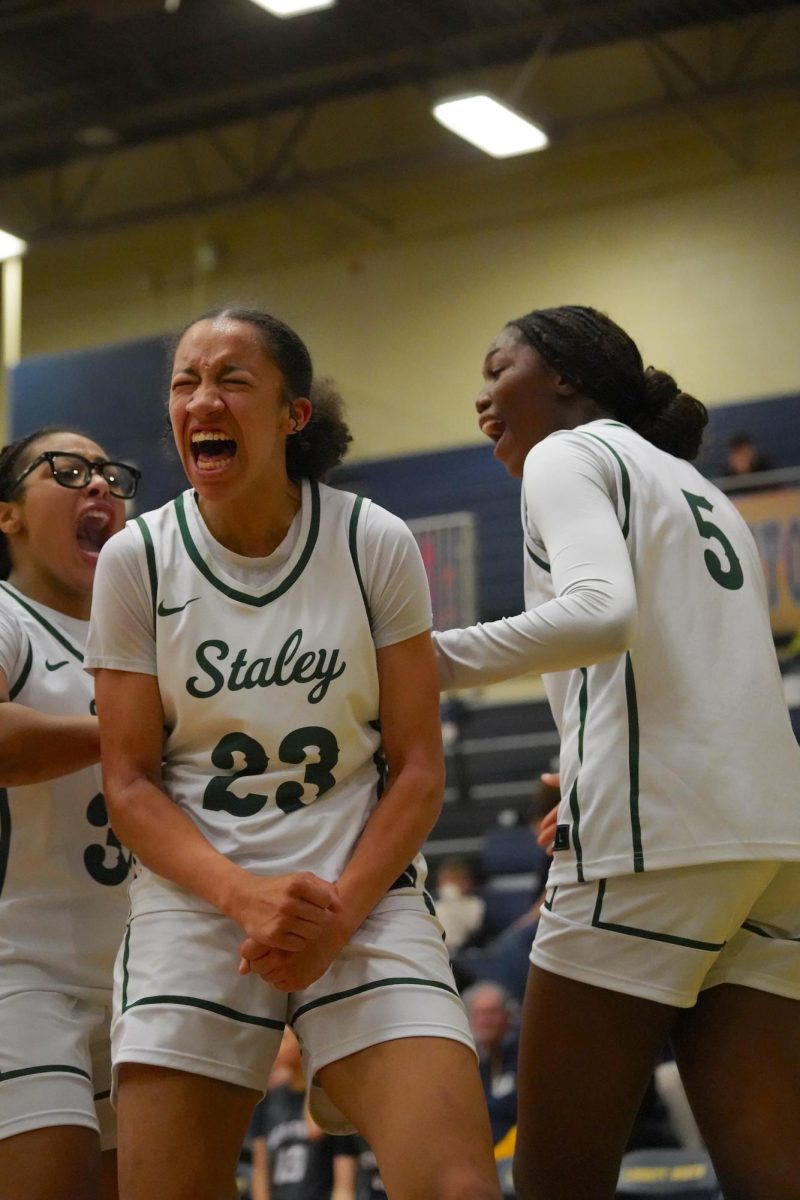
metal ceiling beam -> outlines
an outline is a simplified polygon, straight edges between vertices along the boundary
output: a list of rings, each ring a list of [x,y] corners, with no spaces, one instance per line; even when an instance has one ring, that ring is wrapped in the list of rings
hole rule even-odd
[[[103,120],[112,123],[131,144],[144,144],[167,135],[177,135],[218,121],[220,110],[232,121],[387,88],[396,84],[417,84],[437,78],[443,68],[456,74],[474,70],[476,61],[484,68],[506,65],[525,56],[528,50],[557,35],[559,51],[637,37],[668,27],[666,20],[658,21],[658,5],[644,5],[638,0],[611,0],[584,2],[566,5],[555,15],[538,15],[494,24],[385,51],[360,55],[326,65],[181,96],[138,103],[122,112],[112,106],[103,115]],[[10,125],[9,117],[21,108],[39,116],[39,130],[17,137],[6,135],[0,157],[0,178],[37,167],[45,154],[50,161],[69,161],[81,155],[74,143],[74,123],[53,117],[68,110],[70,101],[85,101],[88,82],[74,89],[59,88],[23,100],[0,103],[0,124]],[[49,6],[60,15],[71,10],[69,3]],[[725,18],[712,15],[708,23]]]
[[[365,161],[318,173],[298,172],[284,179],[258,172],[246,181],[228,189],[203,196],[187,193],[185,197],[168,203],[140,204],[97,218],[78,220],[68,208],[59,220],[53,220],[52,213],[36,216],[29,227],[18,231],[32,245],[49,243],[80,235],[112,232],[128,227],[181,216],[201,215],[246,204],[256,199],[279,202],[311,190],[329,195],[376,228],[387,230],[390,226],[390,220],[352,196],[353,189],[378,180],[385,182],[438,172],[476,162],[476,151],[456,143],[429,152]],[[659,100],[556,122],[552,131],[555,139],[578,136],[597,126],[658,117],[674,112],[678,101],[671,95]],[[800,72],[786,72],[768,81],[752,81],[731,85],[708,86],[702,94],[702,107],[725,103],[746,96],[752,101],[788,91],[797,92],[800,88]],[[733,153],[739,166],[746,166],[739,154]],[[32,211],[29,195],[25,206]],[[14,188],[6,184],[6,193]]]

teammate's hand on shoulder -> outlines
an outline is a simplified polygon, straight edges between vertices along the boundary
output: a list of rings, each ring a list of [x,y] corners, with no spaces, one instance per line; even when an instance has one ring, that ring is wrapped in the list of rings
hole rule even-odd
[[[340,911],[341,905],[336,886],[308,872],[294,872],[289,874],[271,877],[250,875],[238,906],[237,919],[249,937],[267,947],[297,953],[320,936],[332,913]]]

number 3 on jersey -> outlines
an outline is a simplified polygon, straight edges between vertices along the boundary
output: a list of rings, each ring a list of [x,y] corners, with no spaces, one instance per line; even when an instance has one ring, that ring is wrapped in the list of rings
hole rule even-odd
[[[325,728],[312,726],[296,729],[283,738],[278,750],[278,759],[285,764],[300,764],[306,761],[303,782],[287,781],[278,786],[275,799],[278,808],[288,814],[319,798],[334,786],[336,780],[331,772],[338,762],[339,748],[334,734]],[[242,732],[233,732],[224,736],[212,750],[211,761],[215,767],[233,771],[232,775],[214,776],[204,791],[203,808],[217,811],[224,811],[236,816],[245,817],[254,815],[267,804],[267,797],[254,792],[239,797],[229,790],[229,786],[235,779],[264,774],[269,766],[269,758],[263,746],[252,737]],[[304,801],[305,785],[317,787],[317,794]],[[237,770],[233,770],[236,752],[243,756],[245,764]],[[319,754],[316,761],[308,762],[308,752],[313,749]]]
[[[713,505],[704,497],[690,493],[682,489],[702,539],[715,539],[720,545],[727,560],[727,570],[716,553],[710,547],[704,551],[704,560],[710,575],[720,586],[730,590],[738,590],[743,586],[744,578],[741,564],[732,545],[721,529],[702,515],[703,511],[713,512]]]

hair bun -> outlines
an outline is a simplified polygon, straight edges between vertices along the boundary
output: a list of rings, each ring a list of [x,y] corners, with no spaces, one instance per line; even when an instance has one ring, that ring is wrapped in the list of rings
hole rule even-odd
[[[634,428],[649,440],[671,454],[690,461],[695,458],[699,450],[704,429],[708,421],[708,414],[704,405],[694,397],[682,391],[670,373],[648,366],[644,372],[645,404],[641,418],[632,423]]]
[[[672,376],[666,372],[648,365],[644,373],[644,394],[646,407],[650,410],[657,411],[675,400],[680,393],[680,388]]]

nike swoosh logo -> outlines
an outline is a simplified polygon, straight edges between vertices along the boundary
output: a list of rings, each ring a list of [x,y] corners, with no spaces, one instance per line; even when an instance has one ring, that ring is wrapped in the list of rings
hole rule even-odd
[[[163,601],[159,602],[157,609],[158,615],[164,617],[183,611],[189,604],[199,599],[199,597],[194,597],[179,606],[173,607],[167,607]]]
[[[46,660],[45,663],[46,669],[49,671],[53,671],[57,670],[67,664],[69,660],[65,660],[55,663],[51,663]]]

